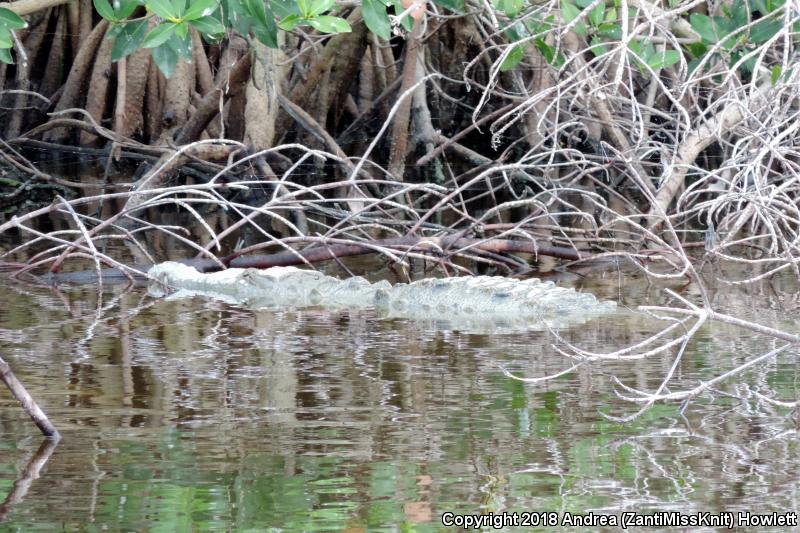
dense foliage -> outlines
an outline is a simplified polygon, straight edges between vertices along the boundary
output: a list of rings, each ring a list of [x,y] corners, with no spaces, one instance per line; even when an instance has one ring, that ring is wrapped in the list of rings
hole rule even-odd
[[[345,19],[329,14],[337,11],[335,0],[123,0],[92,0],[96,11],[113,25],[108,37],[116,39],[112,55],[114,61],[131,54],[142,47],[152,49],[153,58],[166,76],[171,74],[179,57],[191,59],[193,50],[188,27],[193,27],[210,43],[219,42],[228,30],[253,36],[268,46],[276,48],[278,30],[290,31],[300,26],[308,26],[322,33],[334,34],[352,31]],[[719,16],[692,12],[689,18],[692,28],[702,39],[688,44],[679,50],[663,47],[658,48],[646,38],[626,39],[631,61],[643,72],[669,67],[685,59],[691,70],[704,61],[724,60],[747,73],[752,72],[759,60],[757,50],[777,34],[783,24],[783,6],[787,0],[735,0],[728,5],[723,4]],[[565,58],[556,45],[547,42],[547,35],[564,24],[586,39],[592,52],[598,56],[607,53],[610,44],[623,39],[622,0],[560,0],[560,13],[543,14],[531,10],[524,0],[494,0],[494,8],[507,18],[503,31],[509,41],[516,44],[507,50],[500,69],[509,70],[519,65],[525,56],[525,47],[532,44],[552,64],[562,66]],[[364,20],[369,29],[384,40],[392,36],[392,10],[400,15],[406,10],[400,0],[361,0]],[[0,8],[0,61],[13,62],[10,51],[13,45],[12,32],[27,26],[24,20],[9,9]],[[438,0],[437,5],[462,13],[465,5],[458,0]],[[411,17],[401,17],[397,23],[409,31],[413,25]],[[628,5],[628,17],[636,17],[636,8]],[[780,66],[773,66],[773,77],[780,76]],[[794,22],[794,30],[800,33],[800,23]],[[677,6],[677,1],[671,0],[670,7]]]

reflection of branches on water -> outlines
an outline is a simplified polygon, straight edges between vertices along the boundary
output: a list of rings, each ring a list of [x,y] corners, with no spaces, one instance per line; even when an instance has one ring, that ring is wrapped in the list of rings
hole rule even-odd
[[[791,333],[718,312],[710,308],[696,305],[671,290],[666,291],[685,307],[641,306],[640,310],[661,321],[668,321],[669,325],[641,341],[616,351],[603,353],[585,350],[567,341],[556,332],[552,332],[559,343],[553,348],[563,356],[577,361],[570,367],[551,374],[530,378],[521,378],[504,369],[506,375],[520,381],[535,384],[547,382],[573,372],[583,365],[605,361],[638,360],[652,357],[659,354],[675,352],[672,364],[653,393],[627,385],[617,375],[611,378],[618,389],[615,394],[624,401],[641,405],[638,411],[624,418],[602,414],[613,420],[623,422],[634,420],[657,402],[668,401],[680,401],[682,413],[692,400],[706,393],[720,393],[714,388],[719,384],[773,359],[790,348],[800,346],[800,334]],[[772,339],[788,341],[708,380],[701,381],[696,387],[680,390],[672,390],[670,385],[682,360],[688,345],[695,335],[709,321],[719,321]],[[746,386],[744,397],[751,396],[773,405],[794,408],[798,403],[773,399]],[[675,319],[675,314],[687,317],[682,319]]]
[[[0,505],[0,523],[5,522],[14,505],[23,502],[32,484],[39,476],[41,469],[45,466],[58,444],[58,439],[48,438],[43,440],[39,447],[31,457],[20,475],[15,481],[10,491]]]

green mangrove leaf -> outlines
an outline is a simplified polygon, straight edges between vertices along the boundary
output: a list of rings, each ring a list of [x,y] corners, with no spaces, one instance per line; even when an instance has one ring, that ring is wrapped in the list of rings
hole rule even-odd
[[[21,29],[25,28],[28,26],[27,22],[14,12],[5,8],[0,8],[0,26],[10,30]]]
[[[164,74],[165,77],[170,77],[176,66],[178,59],[178,53],[173,50],[168,44],[164,43],[152,50],[152,57],[160,71]]]
[[[597,28],[598,32],[600,36],[608,39],[617,41],[622,38],[622,30],[620,24],[615,22],[608,22],[600,24]]]
[[[592,25],[596,27],[600,25],[603,21],[605,13],[605,2],[601,2],[591,10],[588,16],[590,21]]]
[[[0,49],[9,49],[13,47],[13,40],[9,29],[4,28],[0,28]]]
[[[652,43],[648,42],[643,43],[643,48],[641,54],[646,63],[656,54],[655,46]]]
[[[119,20],[124,20],[128,18],[135,10],[140,4],[139,4],[138,0],[123,0],[119,3],[119,7],[115,7],[115,11]]]
[[[106,33],[106,38],[111,40],[116,39],[118,35],[122,32],[126,25],[125,23],[111,23]]]
[[[141,47],[147,33],[148,25],[148,20],[142,20],[130,22],[124,25],[116,37],[116,40],[112,49],[112,61],[115,62],[133,53]]]
[[[219,40],[225,31],[225,27],[220,21],[213,17],[208,16],[195,19],[190,21],[190,24],[196,28],[200,33],[215,41]]]
[[[749,23],[748,16],[748,6],[744,0],[734,0],[730,12],[730,17],[735,28],[739,28]]]
[[[647,58],[647,63],[652,69],[656,70],[664,68],[668,68],[680,61],[680,53],[675,50],[666,50],[660,53],[656,52],[656,53]]]
[[[267,46],[273,48],[278,48],[277,37],[277,26],[273,21],[270,26],[267,27],[254,25],[251,30],[258,40]]]
[[[184,57],[187,61],[191,62],[192,56],[192,43],[191,36],[187,34],[181,38],[176,32],[166,43],[174,52],[180,56]]]
[[[167,0],[147,0],[146,6],[159,17],[165,20],[169,20],[170,21],[178,18],[178,13],[174,11],[172,4]]]
[[[328,12],[331,10],[335,3],[335,0],[311,0],[311,3],[309,7],[309,13],[314,16],[318,16]]]
[[[565,0],[562,0],[561,5],[561,13],[565,24],[569,24],[579,16],[581,12],[575,5]],[[584,22],[580,21],[575,26],[573,31],[582,36],[587,36],[587,30]]]
[[[571,3],[566,1],[561,1],[561,10],[562,16],[564,23],[568,24],[574,20],[580,14],[580,10],[575,5]]]
[[[754,70],[757,59],[754,57],[750,57],[741,63],[740,68],[743,74],[751,74]],[[741,52],[737,51],[732,53],[729,63],[731,67],[741,60],[744,54]]]
[[[251,24],[250,17],[247,16],[247,11],[241,0],[221,0],[221,8],[222,20],[224,25],[243,35],[249,34]]]
[[[170,22],[166,22],[158,25],[149,32],[145,38],[143,43],[143,47],[148,48],[154,48],[159,47],[174,35],[176,24]]]
[[[291,31],[296,27],[304,22],[304,20],[302,16],[295,14],[290,14],[278,23],[278,27],[286,31]]]
[[[434,0],[434,3],[439,6],[446,8],[454,12],[459,13],[464,13],[464,0]]]
[[[181,38],[185,38],[188,34],[189,25],[185,22],[181,22],[181,23],[175,25],[175,32],[177,36]]]
[[[14,61],[11,53],[11,49],[9,48],[0,48],[0,61],[7,64],[14,64]]]
[[[518,22],[506,29],[504,33],[511,43],[518,41],[529,36],[530,35],[527,28],[524,24]]]
[[[776,85],[780,77],[782,70],[780,66],[776,65],[772,67],[771,72],[771,83],[773,86]]]
[[[499,69],[504,72],[511,70],[517,67],[521,62],[524,58],[525,52],[524,46],[520,45],[514,45],[510,52],[503,61]]]
[[[256,21],[258,23],[262,25],[267,25],[267,17],[266,6],[262,0],[244,0],[244,6],[246,10]]]
[[[693,29],[700,35],[702,39],[709,43],[717,43],[719,40],[718,32],[711,18],[706,15],[697,13],[693,13],[690,17],[690,22]]]
[[[604,43],[597,35],[593,35],[591,41],[592,48],[591,51],[596,58],[604,54],[608,51],[608,46],[604,45]]]
[[[244,0],[244,6],[253,19],[252,31],[259,40],[266,45],[272,48],[277,48],[277,32],[278,28],[275,23],[271,9],[261,0]]]
[[[108,0],[93,0],[93,4],[96,10],[101,17],[112,22],[117,20],[115,13]]]
[[[298,7],[296,3],[291,0],[270,0],[269,5],[271,6],[272,12],[276,14],[279,19],[282,19],[291,14],[295,14],[299,15],[301,14]]]
[[[176,18],[182,18],[185,11],[186,4],[186,0],[171,0],[172,7],[175,14],[176,12]]]
[[[686,47],[694,59],[695,58],[700,58],[705,55],[708,49],[707,45],[703,43],[697,42],[695,43],[691,43],[686,45]]]
[[[391,29],[390,20],[388,16],[386,6],[379,0],[362,0],[362,11],[365,23],[368,29],[378,36],[386,40],[391,39]]]
[[[783,26],[782,21],[778,20],[761,20],[755,24],[753,26],[750,31],[749,41],[755,44],[763,44],[773,37]]]
[[[218,5],[217,0],[193,0],[183,17],[183,19],[189,21],[194,20],[212,15],[216,10]]]
[[[497,8],[510,18],[514,18],[524,7],[524,0],[498,0],[497,4]]]
[[[307,23],[322,33],[336,34],[341,33],[348,33],[352,31],[350,26],[345,19],[339,17],[323,15],[307,19]]]
[[[549,64],[552,64],[555,56],[555,48],[547,44],[545,40],[541,38],[534,39],[534,45],[537,49],[542,55]]]

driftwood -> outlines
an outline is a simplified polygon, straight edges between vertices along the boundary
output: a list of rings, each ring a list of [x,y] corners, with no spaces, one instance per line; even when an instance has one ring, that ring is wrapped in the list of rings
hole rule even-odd
[[[403,237],[395,239],[378,240],[364,243],[344,243],[325,246],[318,246],[299,251],[288,251],[272,254],[241,257],[242,254],[253,251],[261,246],[250,247],[224,259],[223,263],[230,267],[249,268],[266,268],[276,266],[290,266],[352,256],[374,253],[380,248],[391,248],[438,254],[444,256],[448,255],[448,250],[471,249],[495,253],[509,252],[514,253],[526,253],[571,260],[588,259],[587,255],[566,247],[538,245],[534,242],[530,242],[501,239],[473,239],[453,237]],[[216,268],[209,261],[209,267]]]
[[[552,257],[574,261],[592,259],[592,255],[566,247],[539,245],[533,242],[498,239],[473,239],[453,237],[403,237],[401,238],[379,240],[361,243],[339,243],[327,245],[319,245],[300,250],[283,251],[271,254],[262,254],[242,255],[264,247],[264,245],[253,246],[222,259],[221,263],[230,268],[252,268],[263,269],[278,266],[293,266],[319,262],[346,257],[378,253],[382,248],[406,252],[413,251],[441,256],[470,249],[492,253],[524,253]],[[50,274],[42,276],[41,280],[47,283],[92,283],[98,280],[97,270]],[[204,273],[220,270],[220,261],[204,258],[196,258],[179,262],[191,266]],[[105,282],[129,278],[124,271],[116,268],[103,268],[99,274]],[[138,272],[143,277],[152,264],[130,265],[126,269],[128,274]],[[311,238],[284,238],[285,243],[303,241]]]

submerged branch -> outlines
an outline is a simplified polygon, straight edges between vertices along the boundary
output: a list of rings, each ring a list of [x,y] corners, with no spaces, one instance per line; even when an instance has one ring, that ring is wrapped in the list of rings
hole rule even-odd
[[[35,424],[44,435],[57,441],[61,438],[58,431],[12,371],[9,364],[0,356],[0,379],[8,388]]]

